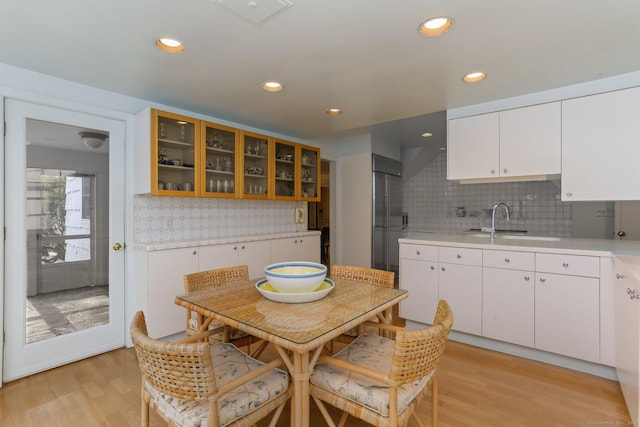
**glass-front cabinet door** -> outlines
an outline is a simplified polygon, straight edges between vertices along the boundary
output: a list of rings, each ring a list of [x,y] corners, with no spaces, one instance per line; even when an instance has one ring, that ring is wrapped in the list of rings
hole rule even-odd
[[[296,184],[297,172],[297,165],[299,161],[296,151],[296,144],[279,140],[275,140],[275,199],[295,199],[298,193]]]
[[[199,140],[199,121],[188,117],[152,109],[151,150],[151,193],[155,195],[176,196],[195,196],[198,191],[199,182],[195,167],[199,159],[199,154],[195,143]]]
[[[270,193],[268,184],[269,168],[269,139],[267,136],[246,132],[242,132],[241,137],[241,145],[243,152],[242,157],[243,161],[242,188],[242,198],[257,198],[264,199],[268,198]]]
[[[215,124],[208,122],[202,122],[202,138],[203,136],[201,163],[202,176],[201,187],[201,195],[207,197],[232,198],[236,197],[236,174],[238,162],[243,159],[237,157],[237,129]]]
[[[320,160],[320,154],[319,149],[313,147],[301,145],[300,147],[300,167],[301,199],[307,201],[320,201],[320,181],[321,177]]]

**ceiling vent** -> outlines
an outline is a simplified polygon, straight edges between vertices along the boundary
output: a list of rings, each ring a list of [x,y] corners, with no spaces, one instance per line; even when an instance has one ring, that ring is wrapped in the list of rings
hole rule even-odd
[[[236,15],[256,25],[260,25],[293,5],[289,0],[211,0],[216,4],[230,11]]]

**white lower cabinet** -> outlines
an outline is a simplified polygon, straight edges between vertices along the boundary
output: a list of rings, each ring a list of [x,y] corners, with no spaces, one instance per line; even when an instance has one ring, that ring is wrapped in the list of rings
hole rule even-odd
[[[562,275],[547,273],[536,273],[535,292],[535,348],[593,362],[599,363],[599,278]]]
[[[482,250],[476,249],[445,247],[439,247],[439,253],[438,290],[439,298],[447,301],[454,314],[453,330],[478,335],[482,333]]]
[[[510,251],[400,243],[400,287],[409,291],[409,297],[400,304],[400,317],[428,324],[438,298],[447,300],[454,313],[454,330],[596,363],[611,365],[612,351],[602,351],[601,344],[610,343],[612,306],[606,292],[601,296],[600,270],[603,263],[600,257],[524,251]]]
[[[615,273],[615,361],[616,373],[634,426],[640,422],[640,297],[640,282],[619,262],[615,262]]]
[[[150,337],[159,338],[183,332],[185,327],[185,309],[174,303],[176,295],[184,294],[183,275],[201,271],[238,265],[248,265],[250,278],[254,279],[264,277],[264,268],[282,256],[282,261],[301,260],[320,262],[320,235],[311,235],[288,239],[265,240],[152,251],[137,250],[135,255],[136,265],[136,280],[138,284],[139,309],[145,310]],[[289,252],[292,248],[296,250],[293,253]]]
[[[198,271],[198,248],[184,248],[147,252],[147,261],[147,306],[145,313],[149,335],[154,338],[158,338],[178,333],[185,329],[185,309],[174,303],[176,295],[184,294],[183,275]]]
[[[270,264],[270,241],[265,241],[243,242],[238,243],[207,246],[201,247],[199,253],[199,271],[204,271],[218,268],[229,267],[239,265],[247,265],[249,268],[249,275],[251,279],[259,278],[264,276],[264,268]]]
[[[277,239],[271,240],[271,263],[291,261],[299,261],[320,262],[320,236],[305,236],[303,237]]]
[[[529,347],[534,347],[534,271],[514,270],[484,267],[483,272],[483,306],[482,335],[489,338]]]
[[[528,252],[519,252],[495,250],[483,250],[483,310],[482,335],[486,337],[529,347],[534,347],[534,284],[535,254]]]
[[[400,244],[400,269],[401,273],[399,287],[408,291],[410,297],[401,301],[399,307],[399,313],[400,317],[427,324],[432,324],[439,299],[438,288],[438,248],[433,246],[406,244]]]

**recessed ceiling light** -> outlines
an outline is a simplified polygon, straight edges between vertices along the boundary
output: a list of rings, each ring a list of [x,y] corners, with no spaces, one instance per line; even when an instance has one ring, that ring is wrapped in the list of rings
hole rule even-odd
[[[484,80],[487,76],[485,73],[481,72],[472,72],[474,73],[470,73],[465,76],[464,75],[463,81],[470,83],[473,83],[478,82]]]
[[[422,133],[421,135],[423,138],[427,138],[433,136],[433,134],[428,132],[424,132],[426,133]]]
[[[422,36],[432,37],[441,35],[451,30],[453,26],[454,22],[452,18],[446,17],[435,17],[429,19],[425,21],[419,26],[418,31]]]
[[[269,81],[262,84],[262,89],[269,92],[278,92],[282,90],[284,88],[282,84],[278,82],[273,81]]]
[[[166,52],[171,53],[180,53],[184,51],[184,45],[179,41],[174,39],[168,38],[161,38],[155,41],[155,45],[160,49]]]
[[[343,113],[343,110],[339,108],[330,108],[325,111],[326,114],[331,115],[339,115]]]

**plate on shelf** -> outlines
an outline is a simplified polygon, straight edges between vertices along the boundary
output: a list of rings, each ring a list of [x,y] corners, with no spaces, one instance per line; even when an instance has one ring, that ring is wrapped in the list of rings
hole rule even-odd
[[[293,303],[301,303],[315,301],[324,297],[334,289],[335,283],[330,279],[326,278],[319,288],[312,292],[298,293],[285,293],[277,292],[266,279],[259,280],[255,285],[257,290],[266,298],[276,302]]]

